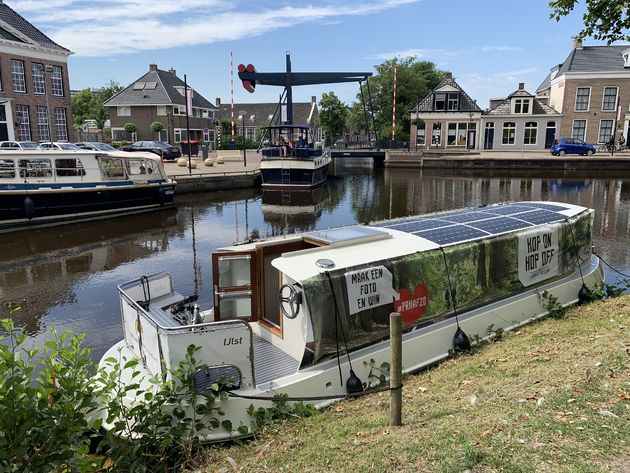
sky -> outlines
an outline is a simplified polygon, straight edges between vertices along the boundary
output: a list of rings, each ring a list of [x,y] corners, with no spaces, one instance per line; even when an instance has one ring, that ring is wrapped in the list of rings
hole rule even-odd
[[[461,87],[485,109],[490,98],[504,97],[518,88],[518,82],[524,82],[526,90],[534,93],[553,65],[563,62],[573,47],[572,37],[581,29],[583,9],[581,1],[577,11],[557,22],[549,18],[548,0],[295,0],[291,1],[257,0],[93,0],[5,0],[10,6],[59,44],[74,52],[69,59],[70,88],[101,87],[111,80],[126,86],[148,71],[151,62],[164,70],[174,68],[181,79],[186,74],[189,85],[213,103],[218,96],[224,104],[230,100],[230,52],[234,63],[234,99],[236,103],[259,102],[276,102],[282,90],[278,87],[258,86],[253,95],[244,90],[236,74],[238,63],[253,64],[259,72],[284,72],[286,51],[291,53],[293,71],[314,72],[375,72],[374,66],[394,57],[412,56],[434,62],[439,69],[450,71]],[[311,96],[332,90],[343,102],[351,104],[359,91],[357,83],[294,87],[294,101],[310,101]],[[602,44],[586,39],[584,45]]]

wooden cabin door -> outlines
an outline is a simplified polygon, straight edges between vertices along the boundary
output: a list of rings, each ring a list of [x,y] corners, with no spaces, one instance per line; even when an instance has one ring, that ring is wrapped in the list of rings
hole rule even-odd
[[[257,298],[258,276],[260,272],[258,268],[258,259],[255,251],[233,252],[216,252],[212,256],[214,303],[214,321],[235,319],[248,320],[258,320]]]

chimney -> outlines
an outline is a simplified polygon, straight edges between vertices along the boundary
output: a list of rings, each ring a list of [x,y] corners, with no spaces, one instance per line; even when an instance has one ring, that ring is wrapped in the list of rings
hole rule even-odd
[[[446,72],[445,77],[447,79],[452,79],[452,73],[450,72]]]
[[[157,64],[152,63],[152,64],[149,65],[149,71],[156,72],[157,72]]]
[[[220,108],[221,104],[221,99],[218,97],[216,97],[215,101],[217,109],[218,108]]]
[[[518,85],[518,90],[524,90],[524,82],[519,82]]]
[[[312,96],[311,98],[311,102],[312,104],[316,104],[317,100],[317,97],[316,96]]]
[[[574,44],[573,42],[574,49],[581,49],[583,48],[582,44],[582,40],[577,38],[574,38]]]
[[[172,68],[170,68],[169,71],[173,76],[176,76],[176,70]]]

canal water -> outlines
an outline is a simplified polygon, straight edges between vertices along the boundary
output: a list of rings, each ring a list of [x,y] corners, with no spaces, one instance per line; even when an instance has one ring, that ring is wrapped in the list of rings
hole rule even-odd
[[[593,236],[597,252],[617,269],[630,273],[630,172],[624,177],[606,176],[605,172],[573,175],[545,172],[545,176],[517,175],[507,172],[492,175],[450,171],[432,171],[413,169],[373,169],[370,160],[352,160],[337,164],[337,177],[330,179],[326,186],[309,192],[265,191],[254,189],[176,196],[176,209],[141,215],[43,229],[1,234],[0,275],[0,317],[6,316],[6,303],[22,307],[14,316],[16,324],[25,327],[33,344],[40,345],[51,337],[49,329],[54,326],[59,330],[70,328],[86,333],[85,343],[93,349],[93,358],[97,359],[122,336],[117,286],[121,283],[160,271],[172,273],[176,290],[184,295],[198,294],[200,307],[211,307],[212,274],[211,254],[216,249],[242,240],[376,220],[508,201],[531,200],[550,200],[573,203],[595,209]],[[621,277],[607,269],[607,280],[616,281]]]

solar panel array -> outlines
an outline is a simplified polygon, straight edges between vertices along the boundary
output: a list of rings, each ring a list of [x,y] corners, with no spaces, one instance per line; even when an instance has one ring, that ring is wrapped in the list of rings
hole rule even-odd
[[[461,211],[448,212],[429,216],[413,217],[372,224],[377,227],[394,229],[416,235],[441,245],[453,244],[473,239],[482,238],[509,232],[539,225],[563,221],[568,217],[561,213],[569,208],[558,205],[532,202],[533,203],[505,204]]]

